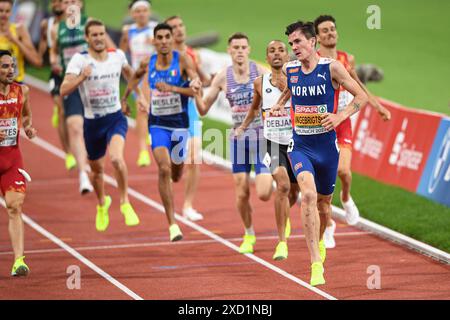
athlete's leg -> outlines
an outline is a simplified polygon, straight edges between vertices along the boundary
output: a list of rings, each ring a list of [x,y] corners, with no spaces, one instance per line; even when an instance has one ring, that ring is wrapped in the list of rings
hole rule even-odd
[[[76,159],[78,166],[79,172],[86,172],[87,168],[87,156],[83,136],[83,117],[80,115],[72,115],[67,117],[66,122],[67,126],[68,138],[70,149],[72,153]]]
[[[289,216],[290,205],[289,201],[290,187],[290,183],[288,173],[286,168],[280,166],[274,171],[273,176],[276,183],[275,204],[275,210],[279,241],[286,241],[286,236],[285,231],[286,225],[286,221]]]
[[[173,191],[171,179],[172,177],[172,164],[170,156],[169,151],[166,147],[157,147],[153,149],[153,154],[158,167],[159,186],[159,190],[162,202],[165,209],[166,217],[168,221],[169,225],[175,224],[176,222],[174,215]]]
[[[138,165],[141,166],[146,166],[150,165],[148,147],[149,143],[148,142],[150,138],[149,136],[148,123],[148,114],[140,110],[137,110],[136,117],[136,129],[138,137],[139,150],[139,154]],[[146,156],[142,156],[143,153]]]
[[[255,179],[256,188],[256,192],[259,199],[263,201],[267,201],[270,200],[273,188],[273,178],[271,174],[269,173],[264,173],[262,174],[258,174]]]
[[[25,194],[20,192],[10,191],[5,192],[5,199],[9,221],[8,229],[14,253],[15,260],[23,256],[24,254],[24,225],[22,217],[22,208],[25,198]]]
[[[185,198],[183,206],[183,210],[187,210],[193,208],[193,202],[197,191],[200,174],[200,166],[201,160],[200,156],[201,144],[201,137],[193,137],[189,139],[188,156],[188,160],[185,164],[186,170],[185,193]]]
[[[350,198],[350,194],[352,179],[351,166],[351,162],[352,152],[350,148],[340,148],[339,162],[338,171],[338,175],[341,181],[342,189],[342,198],[343,202],[348,202]]]
[[[89,162],[91,169],[91,178],[94,189],[98,202],[99,205],[102,206],[105,204],[104,179],[104,157],[102,157],[96,160],[90,160]]]
[[[322,239],[329,219],[330,216],[331,218],[332,210],[331,205],[332,199],[332,195],[324,195],[318,194],[317,199],[317,206],[320,218],[320,233],[319,238]]]
[[[321,261],[319,250],[319,243],[320,223],[319,214],[317,206],[317,201],[318,197],[313,174],[307,171],[304,171],[297,175],[297,179],[302,196],[301,203],[301,210],[302,224],[305,234],[305,236],[312,263]]]
[[[128,192],[128,173],[127,166],[125,162],[124,155],[125,140],[123,136],[119,134],[116,134],[112,136],[109,146],[109,154],[111,161],[112,165],[114,169],[116,181],[117,181],[120,194],[120,204],[129,203]]]
[[[62,98],[58,95],[54,96],[53,97],[54,102],[57,107],[58,111],[58,116],[60,120],[58,122],[58,129],[57,127],[58,134],[61,144],[62,147],[65,153],[70,153],[70,149],[68,140],[66,124],[64,115],[64,111],[62,103]]]
[[[236,199],[236,206],[246,229],[250,229],[252,226],[252,208],[250,204],[250,193],[249,174],[245,173],[234,173],[233,177],[235,185]]]

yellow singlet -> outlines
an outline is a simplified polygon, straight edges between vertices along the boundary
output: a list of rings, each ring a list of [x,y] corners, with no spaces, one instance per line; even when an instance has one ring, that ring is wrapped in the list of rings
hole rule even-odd
[[[20,82],[24,80],[25,73],[24,62],[24,57],[18,46],[7,39],[5,35],[0,35],[0,50],[9,50],[12,54],[15,60],[16,64],[16,76],[15,81]],[[12,35],[17,36],[17,27],[15,23],[11,23],[9,28]]]

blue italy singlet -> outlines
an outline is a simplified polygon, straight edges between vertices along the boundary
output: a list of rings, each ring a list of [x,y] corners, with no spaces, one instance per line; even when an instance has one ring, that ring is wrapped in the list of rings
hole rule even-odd
[[[151,97],[149,121],[150,126],[168,129],[176,129],[189,128],[188,107],[188,96],[182,95],[178,93],[170,92],[161,92],[156,89],[156,83],[160,82],[164,82],[171,85],[181,87],[188,87],[190,83],[181,76],[179,54],[177,51],[173,51],[173,56],[171,64],[169,68],[164,70],[157,70],[156,68],[157,54],[152,55],[149,64],[148,79],[151,92]]]

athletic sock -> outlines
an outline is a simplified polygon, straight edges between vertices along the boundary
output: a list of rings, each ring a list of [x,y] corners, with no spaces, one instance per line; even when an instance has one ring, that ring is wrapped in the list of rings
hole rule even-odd
[[[245,233],[246,235],[250,235],[254,236],[255,234],[255,232],[253,226],[249,227],[251,228],[245,228]]]

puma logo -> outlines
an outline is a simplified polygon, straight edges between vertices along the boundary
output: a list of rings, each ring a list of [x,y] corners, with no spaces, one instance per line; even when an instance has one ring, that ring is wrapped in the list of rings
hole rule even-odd
[[[22,181],[16,181],[15,184],[21,186],[19,185],[23,185],[26,184]]]
[[[317,77],[321,77],[322,78],[326,81],[326,74],[325,72],[322,76],[322,74],[318,74]]]

